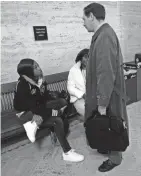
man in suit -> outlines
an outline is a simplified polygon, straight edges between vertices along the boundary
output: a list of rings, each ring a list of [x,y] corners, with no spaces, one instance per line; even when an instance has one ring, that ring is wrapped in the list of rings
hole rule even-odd
[[[122,63],[123,59],[120,46],[119,41],[116,34],[112,28],[109,24],[105,23],[105,9],[103,5],[97,3],[93,3],[84,8],[83,18],[84,26],[88,32],[94,32],[91,42],[89,57],[86,70],[86,87],[85,110],[85,120],[92,115],[93,110],[97,109],[101,115],[105,115],[107,110],[109,114],[118,117],[122,117],[125,121],[128,128],[128,120],[126,108],[126,101],[124,97],[126,97],[124,77]],[[118,151],[110,151],[108,160],[105,161],[99,168],[99,172],[104,172],[108,171],[121,164],[122,160],[122,153]]]

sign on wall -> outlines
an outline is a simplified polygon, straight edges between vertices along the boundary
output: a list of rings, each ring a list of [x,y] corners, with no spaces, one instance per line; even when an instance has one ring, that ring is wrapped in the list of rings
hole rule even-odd
[[[48,40],[48,38],[46,26],[33,26],[34,34],[35,39],[36,41],[41,40]]]

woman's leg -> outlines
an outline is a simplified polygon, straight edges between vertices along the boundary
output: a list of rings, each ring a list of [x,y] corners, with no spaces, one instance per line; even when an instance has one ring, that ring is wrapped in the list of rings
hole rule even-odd
[[[65,137],[68,133],[69,131],[69,125],[67,117],[63,114],[63,113],[65,109],[68,104],[66,100],[62,98],[58,98],[60,99],[50,101],[46,103],[46,108],[57,110],[58,112],[57,116],[60,116],[63,120],[64,129],[65,133]],[[53,113],[52,116],[54,116]],[[53,129],[52,131],[54,131]]]
[[[57,137],[64,152],[65,153],[71,150],[71,148],[65,136],[64,127],[63,121],[61,117],[51,117],[43,123],[42,126],[50,127],[51,129],[53,126],[54,132],[55,132]]]
[[[19,113],[17,114],[17,118],[18,118],[21,125],[23,125],[24,128],[26,132],[28,138],[32,143],[35,142],[36,138],[35,138],[38,127],[39,124],[37,123],[36,122],[34,119],[35,114],[34,116],[33,113],[29,111],[30,112]],[[40,121],[41,123],[41,120]]]
[[[59,110],[65,106],[69,105],[68,104],[66,100],[62,98],[58,98],[60,99],[48,101],[46,104],[46,108],[57,110]]]
[[[84,120],[85,112],[85,101],[82,97],[82,99],[78,99],[74,104],[74,106],[79,114],[84,118],[81,120]]]
[[[61,117],[53,117],[55,116],[50,117],[45,123],[42,124],[48,127],[54,127],[54,131],[58,139],[63,150],[63,159],[67,161],[75,162],[79,162],[83,160],[84,160],[84,156],[80,154],[76,153],[73,149],[72,150],[65,136],[63,121],[62,121]]]
[[[18,119],[18,121],[20,124],[21,125],[22,125],[30,121],[32,121],[33,115],[34,114],[30,111],[26,111],[28,112],[24,112],[18,113],[16,114]]]

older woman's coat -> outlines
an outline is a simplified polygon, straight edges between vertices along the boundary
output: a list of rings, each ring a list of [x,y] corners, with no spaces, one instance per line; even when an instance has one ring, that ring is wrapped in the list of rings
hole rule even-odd
[[[123,59],[119,42],[117,37],[114,31],[109,24],[105,23],[99,28],[93,36],[92,38],[89,55],[89,60],[87,65],[86,84],[86,95],[85,120],[91,116],[93,110],[96,110],[97,106],[104,106],[108,108],[109,109],[108,111],[110,115],[114,115],[114,116],[123,118],[125,120],[127,127],[128,125],[128,120],[126,108],[126,93],[124,77],[123,72],[123,67],[122,65]]]
[[[79,62],[78,62],[71,68],[69,72],[67,85],[67,89],[70,95],[70,102],[73,103],[77,100],[82,98],[86,91],[85,81],[80,68],[81,64],[80,60]]]

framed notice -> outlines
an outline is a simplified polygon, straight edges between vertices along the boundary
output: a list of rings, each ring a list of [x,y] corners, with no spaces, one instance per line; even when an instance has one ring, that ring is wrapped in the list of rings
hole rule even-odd
[[[35,41],[44,40],[48,40],[47,30],[46,26],[33,26],[34,33]]]

